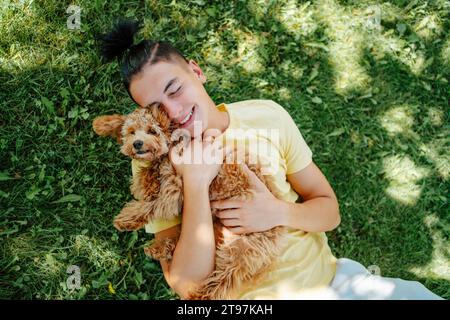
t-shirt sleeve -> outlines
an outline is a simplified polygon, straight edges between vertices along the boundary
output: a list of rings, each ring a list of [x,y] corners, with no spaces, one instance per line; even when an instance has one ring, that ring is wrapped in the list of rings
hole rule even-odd
[[[179,224],[181,224],[181,216],[178,216],[173,219],[169,220],[155,219],[146,225],[145,226],[145,231],[148,233],[153,233],[153,234],[170,228]]]
[[[181,223],[181,216],[176,217],[176,218],[169,220],[157,219],[153,219],[152,221],[145,225],[145,231],[148,233],[153,233],[153,234],[172,227]],[[132,164],[131,162],[132,169],[132,171],[133,179],[139,171],[144,167],[145,167],[145,162],[134,159],[132,159]]]
[[[298,127],[288,112],[280,106],[280,143],[282,156],[286,164],[286,174],[292,174],[303,169],[312,162],[312,152],[303,137]]]

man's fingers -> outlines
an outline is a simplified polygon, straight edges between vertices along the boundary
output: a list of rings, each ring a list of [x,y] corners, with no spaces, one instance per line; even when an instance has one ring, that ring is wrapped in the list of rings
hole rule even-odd
[[[238,208],[242,207],[243,203],[242,201],[236,200],[217,200],[219,201],[214,201],[210,202],[211,208],[214,208],[222,210],[225,209],[229,209]]]
[[[246,231],[243,227],[237,226],[239,227],[229,227],[228,230],[234,234],[238,235],[243,234],[247,233],[246,232]]]
[[[265,184],[261,181],[255,173],[249,169],[247,165],[244,162],[243,167],[244,169],[248,175],[251,183],[253,187],[257,190],[265,190],[266,188]]]
[[[220,210],[216,213],[216,217],[217,217],[220,219],[238,219],[240,216],[240,214],[237,209],[230,209],[226,210]]]
[[[239,227],[240,225],[240,223],[238,219],[222,219],[220,220],[223,225],[227,227]]]

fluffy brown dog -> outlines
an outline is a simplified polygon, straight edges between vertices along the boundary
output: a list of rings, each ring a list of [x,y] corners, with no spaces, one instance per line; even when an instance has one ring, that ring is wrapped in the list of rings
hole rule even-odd
[[[110,115],[97,117],[93,123],[94,130],[98,135],[115,137],[121,145],[121,152],[131,158],[151,161],[151,166],[143,169],[132,180],[131,191],[136,200],[129,202],[115,218],[114,225],[118,230],[138,230],[153,219],[172,219],[181,214],[183,199],[181,178],[176,172],[169,160],[168,153],[171,146],[176,147],[182,153],[183,144],[174,138],[175,129],[164,111],[156,107],[150,109],[140,108],[128,115]],[[267,231],[224,238],[220,232],[216,232],[216,246],[215,269],[210,275],[188,298],[193,299],[233,299],[237,290],[258,280],[267,271],[274,259],[279,253],[284,227],[277,227]],[[210,200],[236,199],[243,200],[250,199],[252,195],[249,177],[241,164],[225,162],[221,167],[218,174],[211,184],[209,190]],[[171,259],[178,237],[174,239],[164,239],[144,249],[146,254],[157,260]],[[249,168],[274,192],[270,182],[262,175],[258,166],[248,164]],[[215,232],[221,229],[215,221]]]

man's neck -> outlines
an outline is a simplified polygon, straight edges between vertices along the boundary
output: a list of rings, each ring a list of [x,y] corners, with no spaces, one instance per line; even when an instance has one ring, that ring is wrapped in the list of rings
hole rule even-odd
[[[216,119],[217,120],[212,123],[211,123],[209,127],[219,129],[222,133],[226,131],[230,124],[230,119],[229,115],[227,111],[220,111],[219,109],[215,108],[213,112],[212,119]]]

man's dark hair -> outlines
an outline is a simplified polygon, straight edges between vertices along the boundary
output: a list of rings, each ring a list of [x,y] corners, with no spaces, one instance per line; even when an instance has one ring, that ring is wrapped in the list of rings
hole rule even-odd
[[[174,62],[180,58],[187,63],[189,62],[180,51],[174,47],[169,42],[163,41],[144,40],[134,45],[134,37],[142,27],[138,21],[126,20],[119,20],[110,32],[97,36],[101,43],[100,49],[102,57],[107,63],[117,58],[119,63],[123,82],[129,95],[134,100],[129,90],[130,83],[133,77],[141,71],[145,64],[152,65],[161,61],[170,62]]]

